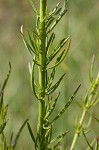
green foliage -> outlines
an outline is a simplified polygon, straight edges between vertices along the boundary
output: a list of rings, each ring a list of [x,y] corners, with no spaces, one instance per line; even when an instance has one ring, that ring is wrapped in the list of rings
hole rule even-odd
[[[67,1],[65,0],[64,3],[63,7],[60,7],[60,2],[57,4],[55,8],[51,11],[49,11],[47,6],[47,2],[48,1],[44,0],[40,2],[40,12],[38,11],[32,1],[32,6],[34,11],[35,11],[37,19],[36,24],[36,30],[32,32],[31,33],[33,37],[32,38],[28,31],[29,42],[28,43],[23,34],[23,28],[21,28],[21,32],[23,39],[24,42],[28,50],[32,56],[33,64],[32,62],[32,67],[30,67],[31,81],[32,88],[35,96],[39,101],[38,100],[39,105],[38,124],[37,136],[35,138],[29,123],[27,124],[28,126],[29,132],[34,143],[35,147],[35,149],[41,149],[39,150],[48,149],[62,149],[60,148],[62,147],[58,148],[62,139],[63,139],[67,132],[64,133],[56,138],[52,140],[52,131],[54,123],[57,120],[62,116],[73,100],[81,85],[78,86],[78,87],[67,103],[59,113],[50,122],[50,117],[55,107],[60,94],[59,93],[55,99],[53,99],[51,95],[52,95],[58,87],[63,79],[65,75],[65,74],[62,75],[56,83],[54,83],[54,80],[56,72],[56,68],[61,64],[68,54],[71,42],[70,37],[61,39],[54,49],[51,48],[55,38],[55,34],[53,31],[59,21],[60,21],[67,11],[66,7],[67,3]],[[91,86],[90,87],[87,91],[84,98],[82,106],[83,110],[83,112],[81,118],[76,124],[76,129],[74,137],[70,150],[73,150],[79,136],[82,132],[83,124],[85,117],[90,108],[97,104],[99,102],[98,95],[99,77],[99,73],[95,81],[93,80],[93,76],[94,56],[93,58],[91,68],[89,73],[89,77],[91,82]],[[39,77],[38,79],[39,83],[36,83],[35,76],[35,68],[38,68]],[[84,132],[83,133],[85,138],[90,148],[92,148],[91,147],[89,143]],[[62,49],[66,43],[68,43],[67,48],[62,50]],[[49,69],[53,69],[50,75],[49,77]],[[51,66],[53,59],[55,63],[56,64],[52,65]],[[54,145],[53,143],[52,145],[53,141],[57,141]]]
[[[6,79],[5,79],[0,91],[0,150],[14,150],[16,146],[21,133],[24,127],[28,120],[25,121],[19,130],[14,140],[13,139],[13,133],[11,134],[10,139],[9,145],[7,144],[7,140],[5,134],[5,128],[7,125],[7,115],[8,105],[5,106],[4,103],[4,94],[5,88],[6,86],[11,73],[11,65],[9,62],[9,66],[10,68],[8,73]]]
[[[23,34],[23,27],[21,27],[21,34],[26,47],[30,53],[32,57],[33,63],[32,62],[32,67],[28,67],[30,68],[31,81],[32,89],[36,98],[39,100],[39,105],[40,105],[38,117],[38,125],[37,136],[35,137],[29,124],[28,122],[28,126],[29,132],[34,143],[35,147],[35,149],[52,149],[48,147],[50,146],[51,144],[53,149],[57,148],[57,146],[59,146],[60,141],[63,139],[67,132],[64,133],[56,138],[56,139],[52,140],[52,130],[54,122],[62,116],[73,100],[75,96],[78,91],[80,86],[79,85],[73,95],[69,100],[62,110],[59,112],[57,116],[52,119],[52,121],[51,122],[49,117],[52,113],[59,97],[59,94],[54,100],[50,95],[54,93],[55,91],[59,86],[65,75],[65,74],[62,75],[56,83],[54,83],[54,79],[56,71],[56,68],[63,62],[67,55],[69,51],[70,45],[71,42],[70,37],[61,39],[59,42],[55,47],[54,49],[51,48],[55,38],[55,34],[53,31],[59,21],[60,21],[67,11],[66,7],[67,1],[64,1],[64,5],[60,8],[60,3],[57,4],[55,8],[51,11],[48,10],[47,6],[47,2],[46,0],[44,1],[40,1],[40,10],[39,14],[38,11],[35,7],[32,1],[32,4],[33,8],[36,14],[37,19],[36,30],[30,34],[28,31],[28,35],[29,43],[26,39]],[[39,77],[38,81],[40,82],[36,84],[35,75],[35,68],[38,68]],[[67,48],[62,50],[62,49],[67,42]],[[50,65],[54,59],[55,63],[53,66]],[[49,69],[53,69],[50,75],[49,77]],[[59,141],[54,144],[56,145],[52,145],[53,141],[57,141],[57,140]]]
[[[50,11],[47,5],[47,0],[40,0],[40,11],[36,8],[32,0],[30,0],[33,9],[36,15],[36,28],[31,31],[27,31],[28,40],[23,33],[23,25],[21,28],[21,33],[24,43],[32,58],[32,65],[29,65],[31,84],[32,90],[35,97],[38,101],[38,117],[37,132],[33,131],[33,130],[27,119],[23,124],[19,130],[14,140],[13,139],[13,132],[11,135],[9,145],[5,135],[5,128],[7,124],[7,113],[8,105],[5,107],[3,97],[5,87],[9,77],[11,70],[11,64],[10,69],[8,74],[1,89],[0,96],[0,132],[1,138],[0,145],[1,150],[15,150],[16,146],[21,133],[26,123],[28,128],[29,133],[34,145],[34,150],[63,150],[61,142],[66,135],[71,134],[68,130],[61,134],[53,138],[54,130],[54,125],[66,111],[73,101],[81,85],[80,84],[69,99],[66,98],[66,101],[63,108],[53,117],[52,114],[54,113],[57,102],[60,97],[60,91],[55,98],[55,93],[64,78],[66,73],[60,76],[56,83],[55,80],[56,71],[58,67],[67,57],[71,44],[71,40],[70,36],[61,40],[57,43],[54,48],[54,43],[56,36],[54,29],[67,12],[67,0],[64,0],[64,3],[62,7],[60,1],[55,7],[55,8]],[[82,103],[79,102],[78,104],[82,110],[81,118],[76,118],[75,128],[75,132],[73,140],[70,146],[70,150],[72,150],[76,148],[78,138],[83,135],[88,146],[87,150],[90,149],[94,150],[99,150],[99,138],[93,139],[91,143],[86,134],[90,131],[89,126],[91,122],[90,119],[92,116],[89,119],[88,124],[85,125],[86,117],[89,113],[90,109],[92,109],[99,101],[99,72],[95,80],[93,74],[94,63],[95,57],[93,57],[91,67],[89,71],[90,86],[85,93],[85,95],[82,99]],[[71,81],[71,87],[76,84]],[[99,123],[99,119],[96,118],[97,123]],[[34,116],[35,111],[32,115]],[[67,48],[63,48],[67,46]],[[71,112],[73,113],[73,109]],[[39,77],[37,75],[38,73]]]

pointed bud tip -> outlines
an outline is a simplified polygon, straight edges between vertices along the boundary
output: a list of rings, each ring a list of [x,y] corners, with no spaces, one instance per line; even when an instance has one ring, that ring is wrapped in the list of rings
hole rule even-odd
[[[23,25],[21,25],[20,31],[23,35]]]

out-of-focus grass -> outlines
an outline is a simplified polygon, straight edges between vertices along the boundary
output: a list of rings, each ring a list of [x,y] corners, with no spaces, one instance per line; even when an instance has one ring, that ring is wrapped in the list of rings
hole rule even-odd
[[[10,78],[9,83],[6,89],[5,98],[5,102],[9,104],[9,111],[8,115],[9,121],[6,130],[8,138],[9,140],[9,135],[13,129],[14,135],[19,127],[26,118],[29,118],[31,123],[33,124],[33,128],[34,132],[36,131],[37,115],[37,102],[32,94],[32,93],[29,81],[28,62],[31,61],[29,55],[24,46],[21,38],[20,31],[20,26],[23,24],[25,31],[30,28],[35,27],[35,17],[31,7],[27,0],[20,0],[22,1],[14,0],[0,0],[0,83],[4,78],[6,74],[8,67],[8,62],[11,61],[12,65],[12,73]],[[69,1],[68,6],[68,12],[61,22],[55,30],[57,35],[57,39],[55,42],[57,43],[60,38],[66,36],[71,35],[72,42],[69,55],[67,60],[63,63],[59,69],[57,79],[61,73],[66,71],[67,75],[60,87],[59,90],[61,93],[61,97],[56,109],[56,112],[58,112],[62,106],[66,103],[66,101],[80,82],[82,86],[76,98],[76,100],[80,101],[89,84],[88,77],[88,72],[92,56],[95,52],[96,56],[96,62],[95,73],[97,72],[99,64],[99,43],[98,39],[99,33],[99,0],[90,0],[90,2],[86,0],[81,1],[77,0],[74,1]],[[67,129],[71,131],[63,142],[69,146],[72,139],[74,126],[73,127],[74,120],[74,116],[77,115],[79,116],[81,111],[77,106],[75,101],[65,114],[60,120],[62,124],[60,128],[60,123],[57,122],[57,128],[55,128],[55,134],[60,133],[61,130],[65,130]],[[27,128],[25,128],[19,142],[18,149],[32,149],[32,142],[30,138],[28,133]],[[94,123],[93,124],[94,132],[92,132],[91,137],[89,133],[90,140],[94,138],[98,134],[98,130]],[[51,0],[49,3],[52,9],[58,1],[56,0],[54,2]],[[97,117],[99,113],[98,108],[99,104],[95,109],[94,114]],[[85,144],[81,144],[80,147],[82,150],[85,148]],[[36,0],[33,1],[37,4]]]

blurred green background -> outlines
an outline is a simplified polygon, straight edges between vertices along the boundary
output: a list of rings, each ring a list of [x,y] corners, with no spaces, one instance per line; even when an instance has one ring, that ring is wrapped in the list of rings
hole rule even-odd
[[[94,71],[94,78],[99,70],[99,0],[82,0],[84,1],[74,0],[76,1],[69,0],[68,5],[68,12],[55,29],[57,37],[55,43],[55,44],[63,37],[71,35],[72,41],[71,47],[69,52],[68,57],[61,65],[57,73],[56,80],[62,73],[66,72],[66,76],[64,80],[61,84],[56,93],[59,91],[61,92],[61,96],[56,107],[54,115],[61,109],[76,88],[80,83],[82,84],[81,88],[75,99],[75,100],[66,112],[55,125],[54,132],[55,132],[53,136],[57,135],[63,131],[68,130],[70,131],[64,140],[64,145],[69,147],[73,137],[74,131],[74,120],[75,116],[80,117],[81,111],[79,107],[77,106],[76,101],[81,101],[87,88],[89,85],[88,73],[90,66],[91,61],[93,54],[96,54],[96,59]],[[1,85],[8,71],[8,64],[10,60],[12,67],[12,73],[5,92],[5,103],[9,103],[8,118],[8,123],[5,132],[9,143],[9,137],[13,131],[15,136],[19,128],[25,119],[28,118],[33,129],[34,133],[36,133],[37,113],[37,101],[32,93],[30,85],[30,80],[28,68],[28,63],[31,62],[31,58],[24,45],[20,33],[20,28],[22,24],[24,27],[24,31],[26,34],[27,29],[30,30],[35,28],[35,15],[28,0],[0,0],[0,83]],[[16,149],[21,150],[28,150],[26,149],[32,150],[32,141],[28,133],[27,127],[25,127],[24,131],[23,131]],[[94,129],[88,136],[90,141],[97,136],[99,136],[99,132],[98,125],[94,119],[90,126]],[[78,141],[79,143],[78,147],[75,149],[79,150],[79,145],[80,145],[80,150],[84,150],[87,144],[82,137],[81,140]],[[56,4],[59,0],[48,0],[49,9],[52,9]],[[95,108],[93,112],[93,116],[99,117],[99,103]],[[39,1],[34,0],[35,5],[39,8]]]

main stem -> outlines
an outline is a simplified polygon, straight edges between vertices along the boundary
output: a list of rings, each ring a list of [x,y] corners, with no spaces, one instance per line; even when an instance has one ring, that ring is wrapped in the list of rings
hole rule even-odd
[[[45,135],[45,131],[43,127],[44,123],[45,109],[46,105],[45,107],[45,94],[46,78],[46,44],[45,46],[46,42],[46,33],[45,22],[46,10],[46,6],[47,0],[40,0],[40,21],[39,34],[40,38],[39,43],[39,52],[40,50],[39,57],[40,64],[41,66],[39,68],[39,87],[40,85],[39,93],[39,97],[40,101],[37,103],[39,103],[39,107],[38,122],[38,132],[40,145],[38,146],[40,146],[40,150],[46,150],[46,144]]]

